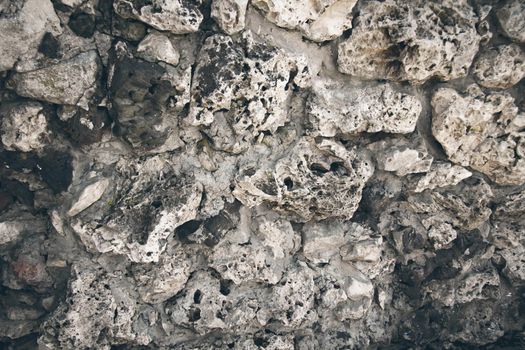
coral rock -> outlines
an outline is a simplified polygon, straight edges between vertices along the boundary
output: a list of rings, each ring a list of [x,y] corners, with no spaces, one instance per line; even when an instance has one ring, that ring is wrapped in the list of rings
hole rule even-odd
[[[365,79],[407,80],[415,84],[420,84],[433,77],[437,77],[443,80],[449,80],[466,76],[469,68],[478,50],[480,38],[476,30],[478,19],[466,0],[454,1],[425,1],[421,0],[408,2],[392,0],[382,2],[374,1],[365,3],[360,9],[356,25],[349,39],[340,44],[338,50],[338,67],[341,72]]]

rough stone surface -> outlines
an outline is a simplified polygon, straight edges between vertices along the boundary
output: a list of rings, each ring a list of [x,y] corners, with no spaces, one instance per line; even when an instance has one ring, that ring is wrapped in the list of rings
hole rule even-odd
[[[338,46],[338,67],[341,72],[364,79],[408,80],[419,85],[432,77],[449,80],[466,76],[479,47],[480,37],[476,30],[478,19],[470,5],[465,0],[455,1],[417,1],[408,3],[404,1],[389,0],[383,2],[373,1],[367,2],[360,8],[356,26],[349,38]]]
[[[140,43],[137,48],[137,52],[140,57],[148,61],[152,62],[156,62],[160,61],[176,66],[179,62],[180,55],[178,51],[174,48],[171,42],[168,37],[158,33],[151,33],[146,36]]]
[[[511,87],[525,77],[525,52],[517,45],[512,44],[510,45],[503,45],[490,50],[482,54],[476,61],[474,65],[474,76],[481,86],[488,88],[496,88],[503,89]]]
[[[224,32],[231,35],[242,31],[245,27],[246,15],[248,0],[214,0],[212,3],[211,15]]]
[[[25,54],[30,56],[36,53],[41,40],[47,32],[58,34],[61,31],[59,19],[54,11],[51,1],[47,0],[23,0],[17,1],[7,0],[0,3],[0,51],[2,52],[0,59],[0,71],[10,70],[20,58],[21,59]]]
[[[15,74],[9,83],[19,95],[47,102],[59,104],[74,105],[81,104],[81,100],[96,83],[99,72],[100,61],[95,50],[80,54],[69,60],[47,67],[33,71]]]
[[[355,0],[338,0],[318,1],[305,3],[301,1],[293,0],[280,0],[276,1],[260,0],[256,0],[252,4],[265,13],[265,17],[270,21],[283,28],[300,30],[306,38],[317,42],[321,42],[335,39],[342,35],[344,31],[352,27],[352,10],[357,1]]]
[[[197,31],[203,19],[202,15],[195,3],[190,1],[176,0],[133,1],[125,0],[118,0],[113,3],[114,10],[120,17],[136,19],[162,31],[169,31],[175,34],[183,34]]]
[[[338,134],[350,134],[364,132],[410,133],[414,131],[417,121],[422,109],[420,102],[414,96],[400,92],[396,92],[391,86],[386,84],[362,89],[345,86],[341,87],[336,85],[331,86],[322,82],[316,82],[313,86],[312,91],[307,102],[307,111],[314,130],[318,129],[319,136],[332,137]]]
[[[508,36],[511,39],[521,43],[525,42],[525,5],[522,1],[518,0],[508,0],[497,12],[497,17],[502,28],[504,34]]]
[[[484,173],[497,183],[506,184],[520,184],[525,183],[525,171],[524,146],[525,135],[522,130],[525,123],[525,114],[519,111],[512,97],[506,93],[490,93],[486,95],[476,86],[470,86],[467,94],[461,94],[450,88],[438,89],[432,98],[433,118],[432,132],[443,147],[451,160],[461,165],[470,167]]]
[[[525,140],[522,1],[412,0],[113,0],[0,0],[0,197],[0,349],[204,350],[377,349],[523,349],[525,342]]]
[[[43,106],[38,103],[27,103],[8,106],[4,106],[0,112],[2,119],[2,142],[5,148],[9,150],[16,150],[24,152],[37,151],[43,149],[48,142],[49,135],[47,125],[47,120],[43,112]]]

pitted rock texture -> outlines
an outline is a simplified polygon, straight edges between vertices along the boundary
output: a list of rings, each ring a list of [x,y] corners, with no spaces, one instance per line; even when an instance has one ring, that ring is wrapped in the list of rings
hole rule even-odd
[[[434,76],[446,81],[466,76],[469,68],[478,50],[480,36],[475,29],[479,19],[466,0],[452,1],[404,1],[388,0],[383,2],[376,1],[364,2],[351,37],[338,46],[338,64],[341,72],[364,79],[408,80],[419,85]]]
[[[525,126],[524,5],[522,0],[383,0],[0,0],[0,349],[78,350],[197,349],[305,350],[310,349],[525,349]]]

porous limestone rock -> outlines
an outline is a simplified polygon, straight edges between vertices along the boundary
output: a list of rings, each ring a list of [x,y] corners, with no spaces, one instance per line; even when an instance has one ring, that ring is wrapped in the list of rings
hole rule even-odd
[[[246,143],[266,132],[273,133],[289,120],[288,106],[294,84],[304,86],[308,69],[302,59],[289,55],[282,50],[256,41],[251,32],[245,32],[239,43],[226,35],[214,35],[206,39],[199,55],[200,60],[196,67],[193,78],[189,114],[186,120],[193,126],[209,126],[207,133],[218,148],[237,153],[246,147]],[[229,129],[231,134],[223,135]]]
[[[211,7],[211,16],[225,33],[231,35],[240,32],[245,28],[246,14],[248,4],[248,0],[213,0]]]
[[[150,62],[164,62],[176,66],[179,62],[180,54],[173,46],[168,37],[162,34],[156,32],[152,32],[145,37],[139,44],[137,48],[138,56]]]
[[[525,264],[524,117],[520,2],[483,0],[325,0],[321,1],[273,0],[0,0],[0,53],[0,105],[2,142],[0,151],[0,349],[175,349],[179,350],[441,348],[523,349]]]
[[[154,304],[162,303],[174,296],[183,289],[193,269],[196,251],[193,249],[185,247],[179,244],[175,244],[168,248],[168,252],[161,257],[158,263],[153,266],[143,265],[137,265],[133,270],[139,295],[144,302]]]
[[[445,284],[434,281],[427,288],[429,294],[444,305],[450,307],[456,304],[466,303],[479,300],[488,299],[493,296],[491,293],[491,287],[496,288],[500,285],[500,279],[495,269],[489,269],[488,271],[471,274],[459,279],[454,279]]]
[[[480,37],[476,30],[478,18],[466,0],[452,1],[431,0],[433,1],[420,0],[407,2],[398,0],[365,2],[360,8],[355,27],[350,38],[340,44],[338,48],[338,69],[343,73],[363,79],[385,79],[397,81],[407,80],[414,84],[421,84],[434,76],[445,81],[466,76],[479,47]]]
[[[250,218],[249,228],[254,232],[241,234],[231,230],[214,249],[210,259],[210,266],[216,269],[224,279],[230,280],[237,284],[249,281],[257,281],[272,284],[279,282],[286,267],[290,264],[292,255],[299,247],[299,239],[289,222],[275,217],[258,216]],[[239,241],[238,235],[246,237]],[[240,225],[239,230],[245,229],[244,225]]]
[[[173,166],[166,160],[158,156],[143,161],[129,163],[123,159],[118,163],[111,179],[112,184],[111,191],[107,191],[97,205],[93,204],[74,218],[72,226],[88,249],[97,252],[118,254],[126,256],[132,261],[139,262],[158,262],[161,254],[166,248],[166,239],[176,228],[186,222],[195,218],[202,195],[202,184],[197,182],[191,177],[178,176],[174,173]],[[99,210],[103,216],[96,221],[84,221],[82,217],[88,217]],[[146,188],[150,189],[144,192]]]
[[[415,192],[421,192],[428,189],[430,190],[441,187],[456,185],[463,180],[471,176],[473,173],[464,168],[447,162],[434,162],[431,166],[430,170],[419,180],[415,189]]]
[[[40,43],[46,32],[57,34],[61,32],[59,19],[54,10],[52,2],[48,0],[5,0],[0,5],[0,53],[0,72],[11,69],[19,59],[26,55],[31,57],[36,54]]]
[[[48,143],[49,133],[47,120],[43,110],[45,108],[37,102],[29,102],[2,106],[0,110],[2,137],[2,142],[5,148],[9,150],[16,150],[24,152],[37,151],[42,150]]]
[[[116,13],[120,16],[127,19],[135,19],[151,26],[160,31],[168,31],[177,34],[182,34],[196,32],[201,24],[203,17],[196,3],[190,1],[176,0],[133,1],[127,0],[118,0],[113,3],[113,7]]]
[[[512,44],[510,45],[502,45],[489,50],[481,54],[476,61],[473,67],[473,74],[481,86],[488,88],[496,88],[503,89],[511,87],[525,77],[525,53],[518,45]]]
[[[95,87],[100,71],[100,60],[95,50],[82,53],[71,59],[33,71],[15,74],[11,79],[9,83],[19,95],[47,102],[59,104],[74,105],[81,104],[81,100],[92,93],[91,89]]]
[[[71,207],[67,213],[67,215],[72,217],[75,216],[87,208],[100,199],[110,184],[109,179],[102,179],[85,187],[80,194],[78,198],[71,206]]]
[[[27,212],[20,212],[16,210],[11,210],[1,214],[0,219],[0,249],[3,250],[14,245],[26,236],[45,233],[47,228],[46,222],[43,218],[35,216]]]
[[[407,141],[402,139],[392,139],[371,144],[367,147],[374,151],[378,168],[385,171],[391,172],[395,172],[397,176],[404,176],[408,174],[419,173],[424,173],[429,171],[434,158],[429,154],[423,141],[419,138],[414,145]]]
[[[518,42],[525,43],[525,5],[523,1],[517,0],[508,0],[496,13],[498,19],[504,33],[510,38]]]
[[[109,87],[111,103],[110,113],[116,119],[120,134],[134,147],[141,147],[150,149],[161,146],[169,140],[174,133],[179,121],[179,116],[188,102],[191,77],[191,69],[147,62],[132,57],[125,43],[120,41],[113,46],[113,54],[110,59],[110,68]]]
[[[275,1],[261,0],[256,0],[251,3],[263,12],[268,20],[283,28],[300,30],[305,37],[316,42],[321,42],[335,39],[343,34],[344,31],[352,27],[352,10],[358,0],[335,0],[317,1],[305,3],[297,0],[279,0]]]
[[[388,84],[366,87],[361,89],[350,86],[341,86],[320,81],[314,81],[307,103],[307,114],[314,130],[318,131],[319,135],[326,137],[332,137],[338,134],[349,134],[363,132],[412,133],[415,129],[417,121],[422,109],[421,103],[415,96],[401,92],[396,91]]]
[[[233,192],[237,199],[247,206],[251,207],[264,203],[271,205],[273,209],[301,221],[320,220],[330,217],[350,219],[357,208],[364,185],[373,172],[373,165],[366,155],[359,152],[355,149],[347,150],[342,144],[329,140],[322,140],[319,144],[312,139],[302,137],[287,153],[276,160],[274,164],[268,165],[257,170],[249,167],[241,170],[241,175]]]
[[[434,93],[431,101],[433,110],[432,125],[432,133],[443,147],[449,159],[463,166],[468,166],[487,175],[495,182],[501,184],[520,184],[525,183],[525,134],[522,130],[525,125],[525,114],[519,111],[515,104],[512,96],[506,93],[490,93],[485,95],[475,86],[471,86],[469,90],[464,94],[450,88],[441,88]]]

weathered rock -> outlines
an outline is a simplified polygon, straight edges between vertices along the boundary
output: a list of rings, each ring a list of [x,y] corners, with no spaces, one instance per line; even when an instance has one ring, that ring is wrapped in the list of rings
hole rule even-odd
[[[183,289],[192,271],[192,261],[196,257],[191,255],[197,252],[180,245],[176,245],[170,248],[170,253],[164,254],[156,265],[151,267],[138,265],[133,271],[139,293],[143,302],[155,304],[163,302],[174,296]]]
[[[40,234],[46,232],[46,224],[45,219],[34,216],[29,213],[21,213],[15,209],[6,212],[1,215],[0,230],[0,249],[4,249],[8,247],[13,246],[19,241],[25,237],[34,234]]]
[[[59,19],[54,11],[53,4],[48,0],[27,0],[13,1],[3,1],[0,5],[0,52],[2,52],[0,59],[0,71],[10,70],[19,59],[25,55],[32,56],[36,53],[39,45],[46,32],[57,34],[61,32]]]
[[[332,0],[307,3],[295,0],[281,0],[277,1],[257,0],[252,4],[265,13],[266,18],[270,21],[283,28],[300,30],[306,38],[317,42],[321,42],[335,39],[343,34],[344,31],[352,27],[352,10],[357,1],[355,0]]]
[[[92,204],[89,210],[84,210],[81,215],[77,215],[72,223],[73,228],[89,250],[102,253],[110,253],[128,256],[131,261],[140,262],[158,262],[161,255],[166,248],[166,239],[177,227],[190,220],[195,219],[202,195],[202,185],[190,176],[186,177],[175,175],[172,165],[162,157],[156,156],[143,161],[129,163],[123,160],[118,164],[111,181],[113,183],[112,190],[104,193],[104,200],[99,200],[97,205]],[[83,215],[92,216],[91,211],[102,210],[102,221],[98,213],[99,221],[83,221]],[[139,182],[134,180],[135,173],[141,174]],[[158,184],[159,176],[164,180]],[[146,188],[150,189],[144,192]]]
[[[481,54],[476,61],[474,65],[473,72],[476,79],[482,87],[493,88],[498,88],[503,89],[511,87],[525,77],[525,52],[517,45],[512,44],[510,45],[502,45]]]
[[[75,216],[87,208],[100,199],[108,187],[111,182],[107,179],[102,179],[89,185],[84,188],[77,200],[73,203],[71,207],[67,213],[67,215],[72,217]]]
[[[463,180],[471,176],[471,172],[464,168],[447,162],[434,162],[427,174],[419,180],[415,189],[415,192],[421,192],[428,189],[430,190],[441,187],[456,185]]]
[[[224,279],[231,280],[237,284],[254,280],[271,284],[276,284],[280,280],[285,269],[291,261],[291,255],[298,249],[299,240],[289,222],[275,217],[267,217],[262,216],[250,218],[252,233],[239,233],[231,230],[215,248],[210,258],[210,265],[218,271]],[[239,242],[236,238],[240,235],[246,238]],[[240,231],[244,225],[240,225]]]
[[[161,31],[168,31],[177,34],[183,34],[197,31],[203,19],[203,17],[196,4],[190,1],[176,0],[171,1],[167,0],[156,0],[149,2],[122,0],[116,0],[113,5],[115,11],[120,17],[135,19],[143,22]]]
[[[522,1],[518,0],[508,0],[506,4],[497,11],[496,14],[504,33],[511,39],[522,43],[525,42],[525,5]]]
[[[417,120],[422,110],[421,105],[417,98],[411,95],[395,91],[390,85],[386,84],[360,89],[349,86],[340,86],[317,81],[313,86],[307,102],[307,113],[314,130],[318,131],[319,135],[326,137],[332,137],[338,134],[348,134],[364,132],[412,133],[415,129]]]
[[[377,164],[379,169],[391,172],[395,172],[397,176],[403,176],[414,173],[423,173],[429,171],[433,160],[432,156],[428,154],[427,150],[422,140],[418,140],[415,145],[412,145],[408,142],[402,139],[394,139],[392,140],[380,141],[376,143],[369,145],[368,148],[374,151]]]
[[[234,42],[229,36],[215,35],[207,38],[199,55],[199,62],[195,70],[192,86],[191,99],[188,120],[194,126],[210,126],[208,133],[215,143],[216,147],[229,151],[237,152],[246,147],[245,143],[266,132],[273,133],[289,119],[288,102],[292,94],[292,84],[302,85],[304,76],[308,71],[301,59],[292,57],[281,50],[255,41],[251,33],[245,33],[240,43]],[[222,136],[225,130],[231,130],[231,135]]]
[[[41,150],[48,144],[50,135],[47,127],[48,123],[41,104],[34,102],[24,103],[4,106],[0,109],[2,137],[2,142],[5,148],[9,150],[16,150],[24,152],[37,151]]]
[[[173,46],[171,42],[168,37],[164,35],[159,33],[154,32],[147,35],[139,44],[137,48],[137,52],[140,57],[148,61],[153,62],[165,62],[172,65],[176,66],[179,62],[180,57],[179,53]]]
[[[445,80],[456,79],[467,75],[470,66],[478,50],[480,38],[476,30],[478,19],[467,1],[425,1],[421,0],[409,2],[389,0],[384,2],[374,1],[365,3],[360,9],[356,25],[349,39],[340,44],[338,50],[338,68],[343,73],[364,79],[385,79],[397,81],[407,80],[414,84],[420,84],[433,77]]]
[[[301,221],[320,220],[331,217],[338,218],[350,219],[357,208],[364,185],[373,172],[373,166],[370,160],[355,150],[347,150],[339,143],[328,140],[323,140],[318,144],[306,137],[298,141],[287,155],[276,160],[275,164],[258,169],[243,169],[233,194],[245,205],[251,207],[264,203],[271,205],[275,210]],[[245,175],[250,172],[254,175]]]
[[[33,71],[15,74],[9,83],[19,95],[35,99],[58,104],[75,105],[85,106],[83,100],[88,99],[93,93],[92,89],[95,87],[100,71],[100,61],[96,51],[88,51],[68,60],[40,69]]]
[[[211,10],[211,16],[217,23],[224,32],[230,35],[240,32],[245,28],[246,14],[248,4],[248,0],[213,0]]]
[[[112,107],[111,111],[118,123],[120,129],[119,133],[134,147],[154,148],[163,145],[178,125],[177,115],[181,113],[189,99],[190,69],[177,68],[146,62],[131,57],[124,42],[118,42],[114,48],[114,57],[112,65],[112,72],[109,89],[111,94]]]
[[[484,94],[475,87],[471,87],[467,94],[461,94],[451,88],[443,88],[436,91],[432,98],[433,115],[432,130],[433,134],[440,143],[451,160],[463,166],[467,166],[484,173],[494,181],[500,184],[518,184],[525,183],[525,135],[522,129],[525,124],[525,114],[519,112],[514,103],[514,99],[509,94],[501,93]]]

